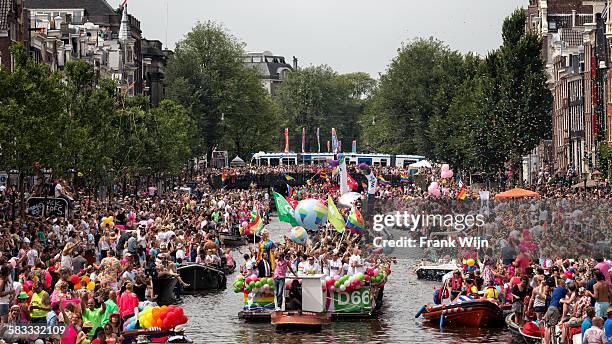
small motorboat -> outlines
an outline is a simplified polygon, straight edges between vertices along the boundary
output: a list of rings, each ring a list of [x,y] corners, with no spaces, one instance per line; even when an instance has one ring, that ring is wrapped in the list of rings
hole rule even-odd
[[[207,290],[214,290],[225,289],[227,280],[224,272],[218,267],[196,263],[191,263],[178,267],[177,270],[180,275],[182,280],[190,286],[184,288],[184,292],[187,293],[197,292]]]
[[[450,262],[452,263],[436,264],[429,264],[425,263],[421,265],[416,267],[414,271],[417,275],[417,279],[429,280],[441,282],[446,274],[451,273],[459,268],[457,264]]]
[[[281,309],[271,312],[271,322],[278,329],[313,330],[320,330],[322,327],[331,323],[331,313],[326,308],[326,298],[321,287],[324,275],[320,274],[314,275],[299,275],[300,283],[297,279],[289,278],[286,279],[286,285],[291,287],[284,289],[284,295]]]
[[[544,332],[544,328],[541,327],[533,321],[527,321],[521,328],[514,320],[514,315],[513,313],[506,316],[505,321],[507,326],[512,334],[513,340],[514,343],[527,344],[538,344],[542,343]],[[572,327],[572,331],[570,334],[572,338],[571,344],[582,344],[581,326]],[[557,325],[556,330],[557,337],[556,342],[558,343],[562,342],[561,337],[561,330],[560,325]]]
[[[422,316],[426,321],[438,323],[442,326],[473,327],[476,328],[502,326],[504,322],[503,311],[496,301],[487,299],[475,299],[465,296],[460,296],[458,300],[448,305],[424,305],[415,316],[415,318]]]
[[[164,276],[166,277],[157,277],[152,279],[154,294],[157,295],[156,302],[160,305],[167,305],[174,304],[178,301],[175,294],[175,289],[178,279],[175,277]]]
[[[505,318],[505,322],[511,333],[512,337],[514,343],[531,344],[540,344],[542,341],[542,337],[538,335],[528,334],[523,332],[521,328],[514,320],[514,314],[512,313]]]

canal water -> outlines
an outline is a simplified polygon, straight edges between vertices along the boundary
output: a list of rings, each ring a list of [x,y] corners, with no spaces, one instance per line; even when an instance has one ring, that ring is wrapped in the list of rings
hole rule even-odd
[[[414,260],[402,257],[392,268],[392,273],[385,287],[383,311],[378,319],[354,321],[336,322],[316,333],[304,332],[278,332],[268,323],[251,324],[237,318],[243,304],[242,294],[235,294],[231,288],[220,291],[210,292],[195,296],[184,296],[182,303],[189,321],[186,325],[187,335],[197,343],[385,343],[511,343],[511,336],[507,329],[464,329],[456,330],[424,324],[421,319],[415,319],[414,315],[425,304],[431,302],[433,290],[437,283],[417,280],[416,275],[411,272]],[[273,240],[279,240],[286,231],[285,224],[274,221],[269,226]],[[243,260],[239,252],[235,252],[234,256],[239,265]],[[237,273],[227,278],[230,287]],[[246,248],[241,249],[246,252]]]

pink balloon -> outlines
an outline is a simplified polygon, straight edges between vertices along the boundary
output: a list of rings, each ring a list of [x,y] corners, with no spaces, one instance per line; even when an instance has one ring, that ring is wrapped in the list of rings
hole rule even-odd
[[[442,164],[441,169],[441,171],[444,171],[449,170],[449,164]]]
[[[332,284],[329,288],[329,289],[332,293],[335,292],[335,286],[333,285]]]
[[[441,178],[446,179],[451,178],[453,175],[454,174],[452,170],[445,170],[441,171]]]
[[[335,275],[333,278],[334,281],[336,281],[340,279],[340,276],[339,275]]]
[[[430,191],[429,189],[429,194],[435,197],[440,197],[441,193],[440,189],[431,189]]]

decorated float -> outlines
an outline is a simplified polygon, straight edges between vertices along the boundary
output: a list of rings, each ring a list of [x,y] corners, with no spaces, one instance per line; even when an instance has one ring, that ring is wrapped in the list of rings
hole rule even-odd
[[[123,338],[123,343],[148,343],[152,342],[159,343],[193,343],[190,339],[185,336],[183,326],[188,320],[182,308],[177,306],[158,306],[154,307],[148,307],[140,308],[136,314],[125,321],[122,333]]]

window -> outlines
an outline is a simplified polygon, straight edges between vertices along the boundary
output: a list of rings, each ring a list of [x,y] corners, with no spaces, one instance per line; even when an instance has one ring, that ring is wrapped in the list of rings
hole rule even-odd
[[[129,63],[133,62],[133,52],[131,48],[127,48],[126,51],[126,62]]]

